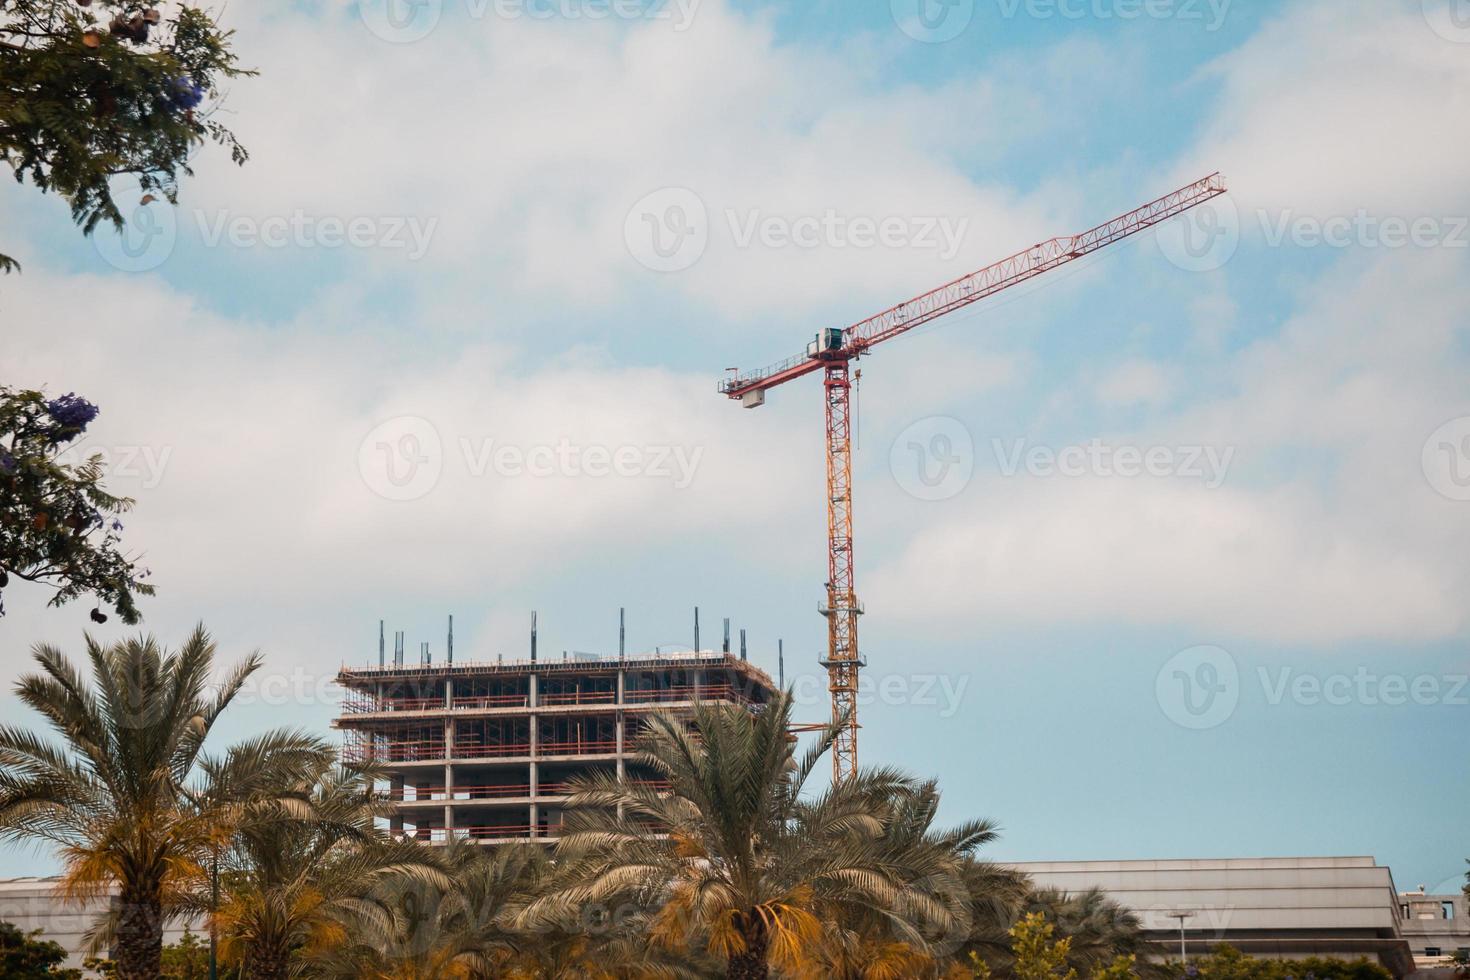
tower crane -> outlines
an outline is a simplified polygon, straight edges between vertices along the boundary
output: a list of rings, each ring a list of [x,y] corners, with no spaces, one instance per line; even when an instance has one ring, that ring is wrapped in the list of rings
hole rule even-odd
[[[833,745],[834,782],[856,771],[858,750],[857,698],[859,671],[865,664],[858,649],[857,620],[864,610],[855,590],[850,418],[851,362],[870,353],[873,347],[952,312],[1034,278],[1183,213],[1227,191],[1223,177],[1217,172],[1077,235],[1049,239],[844,328],[823,328],[802,353],[749,374],[734,371],[719,383],[719,392],[751,409],[765,404],[766,391],[811,373],[822,372],[825,413],[828,555],[826,602],[818,609],[828,621],[828,651],[822,665],[827,669],[834,721],[843,720]]]

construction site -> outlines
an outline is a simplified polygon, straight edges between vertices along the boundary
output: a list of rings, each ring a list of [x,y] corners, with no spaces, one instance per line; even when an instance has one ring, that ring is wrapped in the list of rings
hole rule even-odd
[[[721,653],[700,652],[696,609],[694,652],[625,657],[622,625],[616,659],[582,655],[555,663],[537,662],[534,613],[528,660],[454,665],[452,617],[446,663],[434,667],[426,644],[420,648],[417,666],[405,664],[403,634],[395,634],[393,662],[388,664],[380,623],[378,667],[343,669],[337,680],[349,691],[336,726],[347,731],[346,761],[379,763],[392,771],[390,794],[398,809],[391,823],[395,834],[442,842],[452,835],[487,841],[558,837],[568,780],[581,772],[615,772],[620,779],[651,781],[628,753],[651,710],[689,710],[695,701],[722,701],[757,708],[785,685],[748,665],[742,630],[739,659],[731,655],[728,619]],[[746,408],[762,407],[769,391],[812,374],[821,373],[824,433],[827,564],[821,613],[827,621],[825,658],[835,737],[831,747],[833,782],[849,779],[859,768],[858,676],[867,663],[858,644],[858,619],[866,610],[857,593],[852,465],[852,395],[860,372],[853,366],[878,346],[959,310],[1036,279],[1167,221],[1227,192],[1224,178],[1215,172],[1080,233],[1050,238],[843,328],[823,327],[800,353],[754,371],[728,368],[718,394]]]
[[[534,617],[528,657],[487,662],[454,662],[452,617],[446,659],[436,664],[423,644],[414,662],[406,662],[403,634],[395,634],[391,661],[387,656],[380,626],[378,665],[342,668],[336,680],[346,693],[334,727],[345,731],[344,762],[376,764],[387,776],[387,791],[395,809],[389,829],[396,836],[439,844],[454,838],[491,843],[530,839],[552,842],[560,836],[563,809],[573,777],[601,772],[657,789],[660,781],[636,761],[633,745],[653,712],[688,713],[697,701],[760,709],[780,689],[777,681],[748,661],[742,630],[739,655],[731,652],[728,619],[722,649],[606,655],[563,653],[560,659],[538,658]]]

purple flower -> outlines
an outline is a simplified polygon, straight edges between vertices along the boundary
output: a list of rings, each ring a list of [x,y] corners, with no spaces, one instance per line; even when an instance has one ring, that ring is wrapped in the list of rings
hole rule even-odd
[[[202,86],[187,76],[181,76],[171,81],[166,94],[169,101],[176,109],[188,110],[196,107],[203,99],[205,92]]]
[[[120,520],[114,519],[111,526],[114,531],[119,531],[123,530],[123,525]]]
[[[81,433],[96,417],[99,413],[98,407],[72,392],[46,402],[46,411],[58,425],[64,435],[60,434],[63,439],[70,439]]]
[[[0,471],[8,475],[12,475],[16,473],[18,468],[14,457],[9,453],[5,451],[0,451]]]

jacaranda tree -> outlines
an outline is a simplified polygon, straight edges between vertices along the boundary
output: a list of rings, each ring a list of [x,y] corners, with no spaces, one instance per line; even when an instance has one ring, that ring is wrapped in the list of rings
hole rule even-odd
[[[73,393],[49,398],[38,390],[17,390],[0,385],[0,615],[4,614],[3,590],[15,579],[45,584],[55,589],[49,603],[55,607],[87,594],[112,607],[125,623],[136,624],[140,617],[134,597],[154,595],[153,587],[143,581],[149,573],[120,550],[123,525],[119,518],[134,505],[133,499],[114,496],[103,488],[102,456],[96,453],[79,462],[66,461],[67,450],[100,413],[97,406]],[[91,618],[102,623],[107,616],[96,608]]]
[[[179,174],[190,174],[190,153],[207,139],[226,146],[235,162],[243,164],[247,152],[210,110],[230,79],[252,73],[239,67],[228,33],[203,9],[187,2],[167,8],[135,0],[6,0],[0,3],[0,159],[10,165],[17,182],[28,180],[43,191],[55,191],[67,200],[74,220],[89,234],[103,220],[121,228],[124,218],[113,197],[110,180],[128,174],[145,192],[175,203]],[[0,273],[16,269],[14,260],[0,253]]]

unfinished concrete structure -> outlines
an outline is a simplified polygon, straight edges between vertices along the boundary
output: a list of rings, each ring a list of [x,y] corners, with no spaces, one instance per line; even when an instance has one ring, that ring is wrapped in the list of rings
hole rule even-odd
[[[397,807],[390,826],[395,834],[441,843],[452,835],[485,842],[557,838],[570,779],[596,770],[657,786],[657,780],[633,759],[633,743],[652,712],[688,712],[696,700],[737,704],[758,711],[778,690],[769,675],[727,650],[608,656],[576,655],[553,660],[530,658],[482,663],[454,663],[451,659],[435,665],[423,649],[417,663],[404,663],[401,635],[390,663],[381,653],[378,667],[343,667],[336,680],[347,691],[335,727],[345,730],[344,758],[350,762],[375,761],[389,773],[389,791]]]

